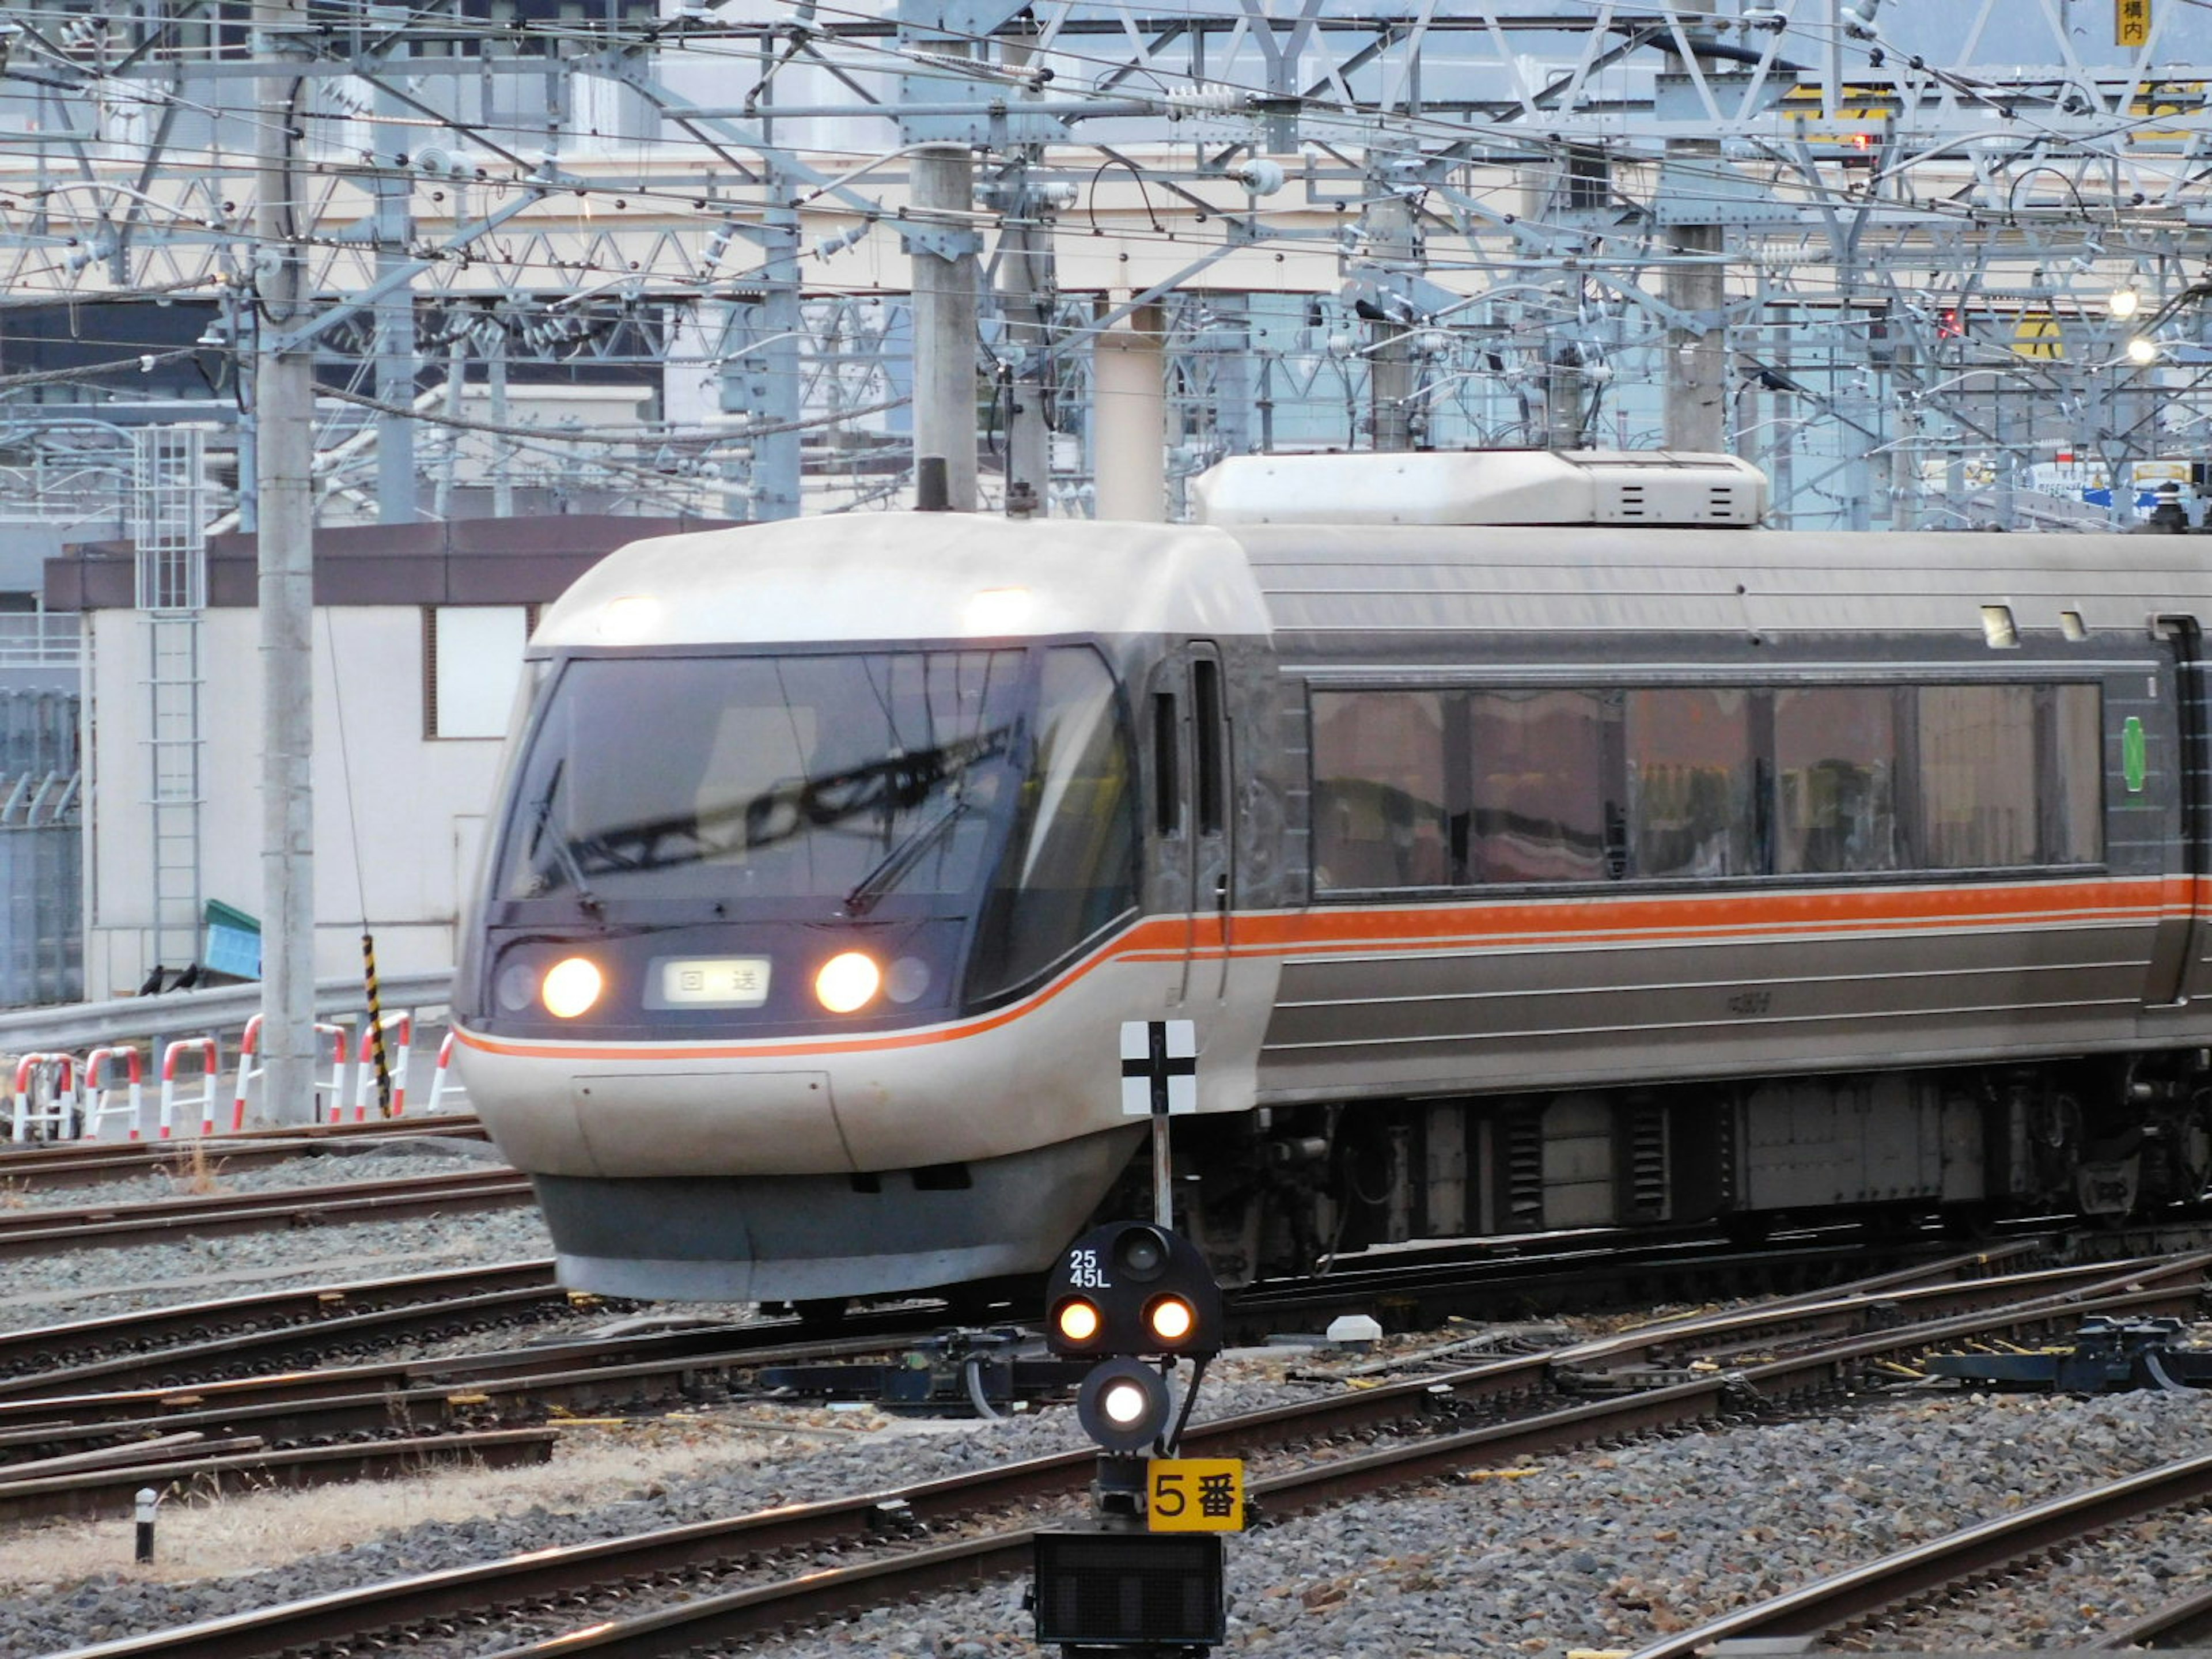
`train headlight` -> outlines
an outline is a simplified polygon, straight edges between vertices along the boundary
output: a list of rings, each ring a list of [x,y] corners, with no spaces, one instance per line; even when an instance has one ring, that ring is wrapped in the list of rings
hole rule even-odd
[[[527,1008],[538,995],[539,980],[536,969],[526,963],[513,963],[500,970],[495,983],[495,992],[499,1006],[507,1013],[519,1013]]]
[[[591,961],[581,957],[567,958],[556,964],[545,975],[539,993],[547,1011],[560,1018],[571,1019],[586,1013],[597,1003],[605,986],[602,971]]]
[[[875,998],[882,986],[882,972],[875,960],[861,951],[846,951],[830,958],[818,972],[815,982],[816,995],[823,1007],[832,1013],[851,1013],[861,1008]]]

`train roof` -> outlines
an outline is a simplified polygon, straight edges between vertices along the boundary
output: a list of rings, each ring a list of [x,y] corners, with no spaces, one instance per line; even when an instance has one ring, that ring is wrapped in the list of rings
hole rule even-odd
[[[2142,628],[2154,616],[2212,612],[2212,547],[2184,536],[1800,532],[1659,526],[1619,516],[1624,502],[1639,511],[1739,513],[1751,501],[1734,458],[1595,455],[1572,460],[1522,453],[1498,456],[1249,458],[1216,468],[1195,486],[1202,507],[1224,521],[1206,525],[1011,520],[987,514],[903,513],[827,516],[653,538],[623,546],[584,575],[544,617],[535,642],[541,649],[635,644],[760,644],[1097,635],[1367,635],[1704,633],[1762,635],[1981,631],[1993,606],[2019,634]],[[1581,523],[1465,522],[1485,513],[1512,518],[1541,511]],[[1302,478],[1278,513],[1269,508],[1270,480]],[[1546,477],[1574,483],[1564,495],[1537,488]],[[1620,494],[1641,477],[1642,503]],[[1401,503],[1388,485],[1411,479]],[[1378,502],[1401,521],[1376,521]]]
[[[1729,532],[1605,526],[1482,528],[1309,525],[1231,527],[1265,597],[1273,631],[1310,635],[1680,631],[1763,635],[1979,631],[1984,606],[2004,605],[2019,631],[2061,631],[2068,611],[2092,629],[2142,629],[2154,616],[2212,611],[2212,544],[2175,535],[2045,535],[1954,532]]]
[[[1249,567],[1234,540],[1218,529],[1162,524],[1012,520],[985,514],[896,513],[817,517],[644,540],[617,549],[579,580],[543,617],[533,642],[536,647],[981,639],[1064,635],[1171,635],[1221,636],[1267,633],[1269,620]]]

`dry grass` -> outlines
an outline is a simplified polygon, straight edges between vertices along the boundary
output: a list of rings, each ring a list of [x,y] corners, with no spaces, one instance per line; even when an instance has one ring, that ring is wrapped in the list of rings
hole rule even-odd
[[[592,1508],[694,1475],[742,1464],[757,1466],[814,1449],[845,1430],[840,1426],[766,1433],[742,1421],[701,1416],[569,1426],[547,1465],[504,1470],[461,1467],[402,1480],[166,1502],[157,1525],[155,1561],[143,1567],[134,1563],[135,1527],[127,1511],[101,1522],[56,1523],[29,1529],[0,1528],[0,1593],[71,1583],[112,1573],[139,1581],[178,1582],[236,1574],[348,1547],[376,1535],[434,1521],[458,1521],[541,1507],[558,1512]]]
[[[166,1172],[173,1188],[180,1192],[198,1195],[211,1195],[223,1190],[221,1164],[210,1157],[204,1139],[196,1136],[179,1150]]]

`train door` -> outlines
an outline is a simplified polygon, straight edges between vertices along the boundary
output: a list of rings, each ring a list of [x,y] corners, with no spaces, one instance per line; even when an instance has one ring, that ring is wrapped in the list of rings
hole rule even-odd
[[[1193,919],[1190,947],[1186,956],[1185,1001],[1218,1005],[1226,994],[1231,925],[1235,841],[1231,822],[1232,738],[1220,652],[1211,642],[1194,642],[1188,648],[1187,666],[1190,736],[1189,797],[1193,836],[1189,908]]]
[[[1173,872],[1175,888],[1170,902],[1186,914],[1183,966],[1178,1002],[1202,1008],[1218,1005],[1226,994],[1235,855],[1231,819],[1233,743],[1220,651],[1211,642],[1196,641],[1176,654],[1154,684],[1152,743],[1156,800],[1155,825],[1165,868]]]
[[[2201,630],[2194,617],[2172,616],[2156,618],[2155,627],[2171,654],[2179,757],[2173,776],[2179,799],[2180,848],[2177,868],[2166,872],[2146,989],[2146,1006],[2155,1008],[2178,1007],[2206,991],[2199,963],[2204,939],[2203,879],[2208,872],[2208,774],[2212,774],[2212,755],[2208,755],[2206,664],[2203,656]]]

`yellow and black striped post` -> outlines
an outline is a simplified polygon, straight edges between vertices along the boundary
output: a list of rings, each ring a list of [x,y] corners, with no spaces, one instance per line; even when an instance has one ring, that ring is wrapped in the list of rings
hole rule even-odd
[[[392,1090],[385,1033],[380,1017],[380,998],[372,933],[365,929],[362,936],[369,1039],[374,1056],[377,1081],[380,1116],[391,1117]]]

